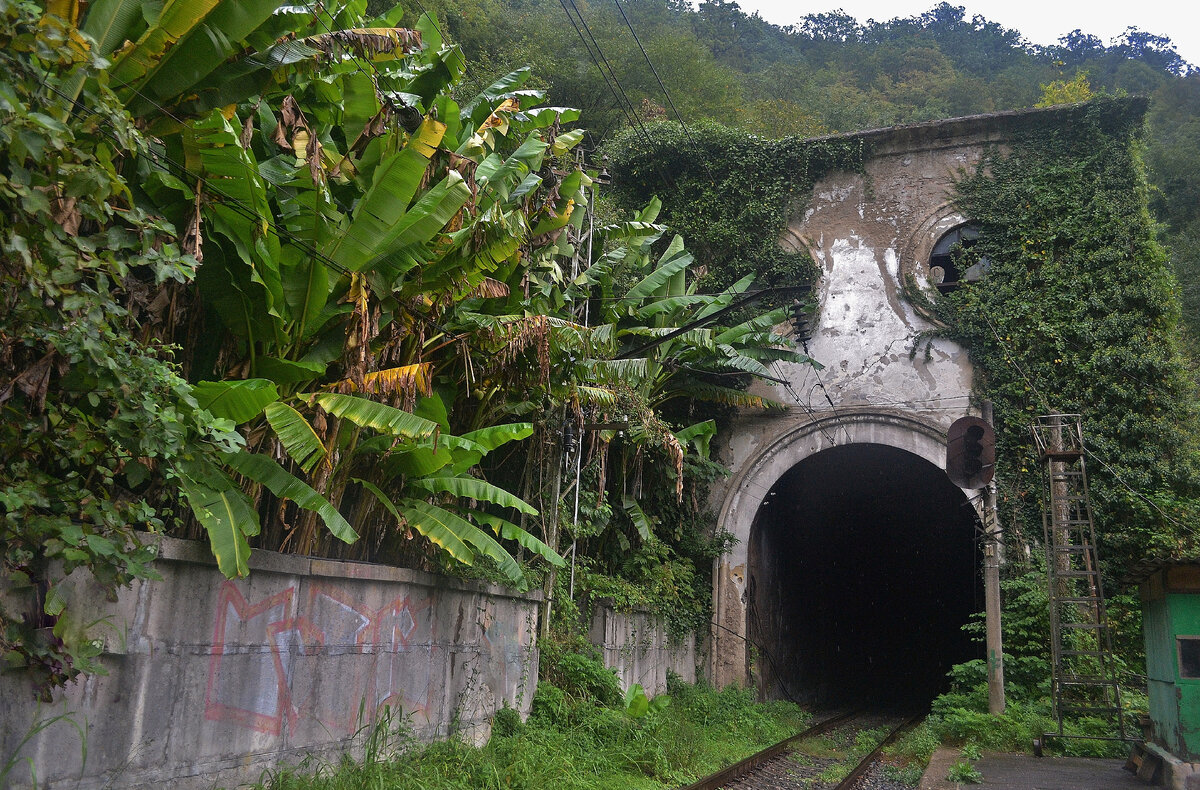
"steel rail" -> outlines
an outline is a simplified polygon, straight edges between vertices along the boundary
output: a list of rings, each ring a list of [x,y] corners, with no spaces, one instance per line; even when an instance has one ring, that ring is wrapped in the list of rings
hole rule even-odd
[[[797,734],[783,740],[690,785],[685,786],[680,790],[717,790],[727,783],[735,781],[759,766],[786,752],[793,743],[822,733],[858,715],[862,711],[852,711],[831,717]]]
[[[726,785],[741,779],[759,767],[788,753],[793,744],[810,737],[823,733],[860,715],[864,711],[854,711],[834,716],[734,764],[684,787],[679,790],[718,790]],[[884,749],[922,719],[920,714],[907,719],[895,727],[881,743],[869,754],[862,758],[853,770],[836,786],[835,790],[852,790],[877,760]]]
[[[859,763],[834,790],[852,790],[874,764],[884,749],[909,729],[917,724],[923,718],[921,713],[906,720],[896,727],[872,752],[862,759]]]

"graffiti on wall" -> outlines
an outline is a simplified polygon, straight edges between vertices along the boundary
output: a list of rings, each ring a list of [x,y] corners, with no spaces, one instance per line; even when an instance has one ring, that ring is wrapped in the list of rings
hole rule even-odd
[[[435,643],[429,600],[402,594],[378,609],[354,600],[340,588],[316,584],[287,588],[252,603],[233,582],[224,582],[218,598],[206,695],[205,719],[228,722],[269,734],[292,733],[307,721],[333,732],[352,734],[374,719],[384,705],[429,720],[434,697],[431,672],[440,649]]]

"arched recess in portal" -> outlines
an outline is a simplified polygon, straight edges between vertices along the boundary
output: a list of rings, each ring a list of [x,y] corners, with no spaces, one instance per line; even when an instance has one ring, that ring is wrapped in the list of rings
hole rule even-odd
[[[936,691],[948,666],[983,653],[962,636],[961,627],[971,613],[982,608],[975,540],[976,511],[965,492],[950,484],[944,473],[945,430],[901,413],[846,408],[832,416],[795,427],[772,440],[737,470],[720,509],[721,524],[739,539],[730,553],[718,561],[714,581],[713,680],[719,684],[755,682],[764,695],[839,702],[854,690],[876,695],[902,687],[918,696]]]

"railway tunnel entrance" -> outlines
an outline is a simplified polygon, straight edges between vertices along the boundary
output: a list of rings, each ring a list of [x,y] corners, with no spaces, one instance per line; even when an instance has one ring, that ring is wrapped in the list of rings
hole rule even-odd
[[[975,510],[964,494],[935,464],[913,453],[886,444],[860,443],[825,448],[802,459],[780,476],[759,504],[747,542],[746,627],[751,642],[759,646],[753,659],[754,674],[762,696],[820,704],[846,704],[859,700],[874,705],[924,703],[947,687],[946,673],[953,664],[983,656],[984,650],[961,628],[983,605]]]

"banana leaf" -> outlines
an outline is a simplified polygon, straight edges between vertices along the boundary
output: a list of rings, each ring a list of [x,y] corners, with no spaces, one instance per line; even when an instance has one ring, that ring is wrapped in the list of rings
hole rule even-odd
[[[230,483],[225,487],[215,488],[182,475],[180,481],[184,496],[200,524],[204,527],[209,537],[211,550],[217,561],[219,570],[228,578],[244,577],[249,574],[248,561],[251,551],[246,537],[257,535],[260,528],[257,516],[245,495]]]
[[[561,568],[566,564],[564,558],[543,542],[519,526],[502,518],[480,511],[472,511],[469,515],[478,522],[491,528],[495,534],[506,540],[513,540],[527,550],[545,559],[553,565]]]
[[[384,492],[368,481],[352,477],[353,482],[357,483],[374,496],[396,519],[398,524],[407,524],[434,543],[444,549],[456,560],[471,566],[474,561],[474,553],[443,520],[438,512],[427,512],[421,507],[424,503],[407,500],[401,502],[407,506],[404,515],[400,510]]]
[[[659,295],[659,291],[667,287],[673,277],[683,272],[693,261],[693,256],[685,250],[682,236],[676,235],[659,260],[654,271],[629,289],[626,295],[631,298],[641,298]],[[663,296],[669,295],[663,292]]]
[[[340,540],[348,544],[356,541],[359,536],[350,525],[324,496],[288,472],[273,459],[261,453],[251,453],[244,451],[225,455],[225,462],[240,474],[265,486],[280,499],[290,499],[303,508],[316,512],[333,535]]]
[[[701,457],[705,458],[709,457],[711,439],[716,434],[716,425],[714,420],[706,420],[684,428],[674,434],[682,446],[690,443]]]
[[[409,205],[415,196],[431,156],[441,141],[446,126],[427,117],[404,148],[381,163],[374,172],[371,186],[357,206],[349,226],[325,253],[336,266],[358,271],[381,254],[383,246],[391,240],[397,224],[409,211]]]
[[[328,412],[362,427],[371,428],[405,440],[431,439],[440,427],[434,422],[384,404],[364,398],[334,393],[320,393],[309,397]]]
[[[458,561],[471,566],[474,562],[474,551],[468,546],[462,525],[478,531],[475,527],[441,508],[414,499],[405,499],[400,502],[400,513],[403,521],[431,541],[445,550]],[[382,492],[376,493],[377,489],[373,492],[378,497]]]
[[[489,502],[505,507],[510,507],[528,515],[538,515],[538,510],[506,490],[480,479],[463,475],[432,476],[408,480],[408,486],[431,494],[440,493],[448,493],[459,497]]]
[[[239,425],[260,415],[267,405],[278,400],[279,394],[273,382],[265,379],[244,379],[228,381],[202,381],[193,386],[193,394],[201,408],[208,410],[215,416],[232,420]]]
[[[420,530],[422,524],[429,526],[437,526],[450,533],[471,546],[480,553],[493,559],[505,575],[517,586],[523,586],[526,580],[518,563],[496,540],[462,517],[443,508],[416,500],[404,500],[402,511],[408,521]],[[428,534],[431,540],[437,540]],[[419,520],[414,521],[414,514]]]
[[[220,0],[199,25],[195,26],[180,42],[166,51],[146,77],[144,91],[161,101],[181,95],[225,62],[227,58],[238,51],[243,40],[270,18],[279,4],[277,0]]]
[[[113,57],[109,72],[109,82],[115,86],[132,86],[117,88],[117,92],[127,101],[144,80],[162,61],[163,56],[184,37],[194,30],[218,4],[221,0],[167,0],[156,22],[134,43],[123,48]],[[241,0],[226,0],[232,4]]]
[[[645,513],[635,499],[626,495],[622,501],[622,507],[633,523],[643,541],[648,542],[654,539],[653,530],[653,524],[651,520]]]
[[[321,440],[307,420],[297,411],[286,403],[276,402],[267,405],[265,409],[266,418],[288,454],[304,472],[309,473],[328,453]]]

